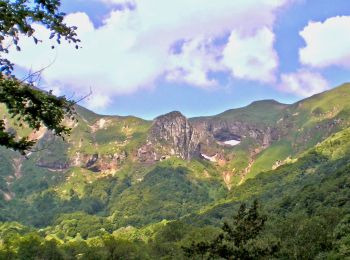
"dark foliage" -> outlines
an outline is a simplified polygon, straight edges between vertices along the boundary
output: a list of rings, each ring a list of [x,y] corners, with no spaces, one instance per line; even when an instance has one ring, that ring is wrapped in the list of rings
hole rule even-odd
[[[50,39],[55,38],[58,44],[64,39],[77,45],[80,41],[76,36],[76,27],[68,27],[63,21],[65,13],[59,12],[60,0],[36,0],[32,1],[26,0],[18,0],[14,1],[4,0],[0,2],[0,103],[5,104],[10,115],[31,128],[37,130],[42,126],[45,126],[59,136],[69,133],[70,129],[61,124],[65,116],[69,118],[73,116],[73,102],[68,101],[65,97],[56,97],[50,92],[43,92],[34,88],[33,84],[19,80],[12,74],[14,67],[11,61],[2,55],[8,53],[11,46],[15,46],[17,51],[21,51],[20,44],[20,36],[32,38],[36,44],[41,41],[35,37],[35,31],[31,24],[36,23],[42,24],[51,31]],[[35,144],[35,140],[29,140],[28,137],[19,137],[7,128],[4,120],[0,120],[0,145],[16,150],[23,154]],[[9,46],[5,46],[5,41],[7,42],[11,40]]]
[[[242,204],[239,209],[237,214],[233,216],[232,223],[225,222],[222,228],[222,233],[211,242],[201,242],[197,243],[193,242],[191,246],[183,248],[187,257],[191,258],[199,255],[203,258],[209,258],[238,259],[260,259],[265,257],[272,256],[278,251],[278,244],[263,245],[261,246],[257,241],[259,235],[263,229],[267,217],[258,213],[258,203],[255,199],[251,208],[247,209],[245,204]]]

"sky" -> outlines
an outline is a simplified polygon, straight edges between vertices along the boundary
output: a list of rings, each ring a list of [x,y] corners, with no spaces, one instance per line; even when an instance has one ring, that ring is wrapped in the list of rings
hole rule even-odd
[[[64,42],[53,50],[50,46],[58,44],[48,39],[51,32],[39,24],[34,25],[36,37],[44,41],[36,46],[31,39],[21,38],[21,52],[11,51],[9,56],[21,73],[38,70],[45,67],[39,87],[43,89],[52,89],[55,94],[77,99],[87,94],[92,90],[92,94],[79,103],[99,114],[133,115],[147,119],[175,110],[180,111],[188,117],[217,114],[228,109],[245,106],[253,101],[265,99],[274,99],[282,103],[291,103],[350,81],[350,0],[157,0],[63,0],[61,8],[66,14],[65,23],[78,27],[78,35],[82,42],[80,49],[76,50],[74,46]]]

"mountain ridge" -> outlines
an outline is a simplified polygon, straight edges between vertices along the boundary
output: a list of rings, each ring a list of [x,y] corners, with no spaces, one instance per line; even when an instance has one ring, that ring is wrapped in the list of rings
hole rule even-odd
[[[344,84],[336,88],[289,105],[272,100],[265,100],[253,102],[246,107],[228,110],[217,115],[206,117],[187,118],[177,110],[157,117],[152,121],[144,120],[140,118],[131,116],[105,116],[96,114],[83,107],[77,106],[78,117],[81,121],[73,125],[72,135],[68,139],[68,143],[63,142],[44,131],[38,144],[41,148],[47,139],[56,144],[60,151],[42,155],[33,155],[38,158],[36,164],[42,167],[54,170],[61,170],[73,167],[82,167],[98,172],[116,171],[122,168],[125,163],[147,163],[151,165],[175,155],[190,161],[192,158],[210,160],[218,165],[218,169],[223,172],[227,179],[234,179],[234,176],[241,176],[239,183],[252,171],[256,173],[269,167],[273,167],[278,161],[282,161],[288,157],[293,156],[314,145],[328,136],[333,132],[348,126],[347,115],[350,110],[350,106],[346,102],[340,103],[337,99],[346,99],[350,84]],[[274,161],[267,163],[265,157],[272,157]],[[46,155],[51,154],[57,157],[48,160]],[[319,136],[311,135],[316,131]],[[280,152],[280,156],[275,155]]]
[[[189,119],[178,111],[168,113],[149,121],[135,117],[101,116],[78,107],[78,122],[66,121],[72,128],[71,135],[64,141],[43,129],[32,135],[39,138],[36,149],[25,159],[15,152],[0,147],[0,222],[0,233],[2,237],[12,237],[8,242],[14,249],[19,246],[12,241],[31,241],[34,233],[42,245],[49,241],[57,241],[57,247],[68,255],[74,252],[81,257],[100,250],[98,245],[108,244],[105,239],[117,239],[121,249],[127,243],[129,250],[139,250],[142,259],[166,259],[170,255],[177,259],[185,259],[180,246],[190,246],[193,240],[200,242],[211,238],[219,232],[218,227],[234,213],[241,203],[250,203],[257,198],[261,201],[269,218],[261,239],[261,243],[269,243],[271,237],[280,243],[279,257],[283,259],[313,259],[320,254],[347,256],[342,250],[347,244],[335,234],[347,225],[347,213],[350,217],[349,193],[350,141],[350,85],[346,84],[338,88],[303,100],[291,105],[281,104],[272,100],[256,102],[244,108],[229,110],[213,117]],[[20,134],[30,134],[28,129],[12,128]],[[4,248],[0,237],[0,259]],[[6,116],[6,111],[1,107],[0,116]],[[7,118],[8,125],[14,122]]]

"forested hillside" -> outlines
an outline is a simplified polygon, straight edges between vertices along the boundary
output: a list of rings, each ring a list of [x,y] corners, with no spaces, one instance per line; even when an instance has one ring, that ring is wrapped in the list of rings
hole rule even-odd
[[[33,139],[38,139],[38,145],[25,157],[4,148],[0,149],[0,259],[99,259],[185,259],[189,257],[184,248],[191,248],[197,243],[208,243],[221,234],[224,222],[231,223],[241,204],[252,205],[256,199],[259,203],[259,213],[267,218],[263,228],[247,246],[247,253],[257,247],[270,248],[272,253],[265,259],[346,259],[350,254],[350,84],[344,85],[290,105],[283,104],[270,100],[255,102],[244,108],[230,110],[215,116],[188,119],[179,112],[172,112],[149,121],[133,117],[105,116],[95,114],[81,107],[76,108],[78,121],[65,121],[72,129],[72,134],[63,140],[43,129],[31,134]],[[0,115],[19,136],[26,130],[16,125],[16,119],[9,118],[5,108],[1,106]],[[197,257],[210,257],[208,253]]]

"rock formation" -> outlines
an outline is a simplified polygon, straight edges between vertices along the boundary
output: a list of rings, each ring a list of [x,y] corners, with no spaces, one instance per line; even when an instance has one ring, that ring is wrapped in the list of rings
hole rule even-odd
[[[193,127],[187,118],[180,113],[181,112],[174,111],[156,118],[153,123],[149,135],[147,144],[140,148],[138,154],[142,161],[159,160],[170,155],[174,155],[187,160],[197,156],[199,156],[200,135]]]

